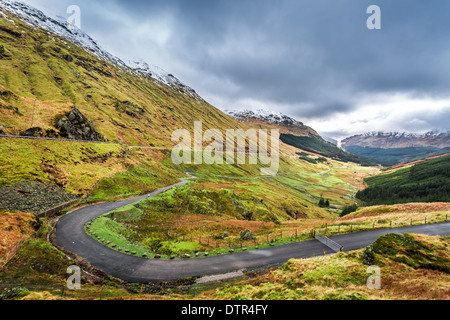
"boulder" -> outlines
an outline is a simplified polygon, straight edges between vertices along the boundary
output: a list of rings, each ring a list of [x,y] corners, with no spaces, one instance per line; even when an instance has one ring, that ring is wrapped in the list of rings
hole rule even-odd
[[[62,137],[70,139],[78,140],[95,141],[107,141],[101,134],[97,132],[94,126],[76,107],[72,107],[71,111],[63,115],[58,116],[55,120],[55,126],[60,132]]]

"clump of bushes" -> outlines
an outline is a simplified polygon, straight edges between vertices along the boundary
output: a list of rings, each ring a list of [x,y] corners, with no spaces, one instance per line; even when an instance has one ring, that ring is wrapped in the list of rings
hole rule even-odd
[[[250,230],[244,230],[246,231],[241,231],[239,234],[240,239],[244,241],[252,240],[255,239],[255,236],[254,236],[252,231]]]
[[[218,240],[222,240],[229,237],[228,232],[226,231],[222,232],[221,234],[217,235],[214,236],[214,239]]]
[[[340,214],[340,217],[343,217],[354,212],[358,210],[358,205],[354,204],[353,205],[344,207],[344,208]]]

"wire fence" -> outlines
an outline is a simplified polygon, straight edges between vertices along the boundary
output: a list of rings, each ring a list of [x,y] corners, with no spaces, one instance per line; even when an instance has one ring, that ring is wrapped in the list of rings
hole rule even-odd
[[[214,250],[227,249],[236,250],[248,248],[263,247],[268,247],[277,245],[290,243],[312,239],[311,232],[301,233],[297,230],[293,231],[292,230],[286,231],[280,230],[282,231],[257,235],[253,235],[248,238],[242,238],[238,236],[233,236],[221,238],[210,236],[198,236],[196,237],[192,235],[171,233],[171,237],[178,241],[196,242],[201,246]]]

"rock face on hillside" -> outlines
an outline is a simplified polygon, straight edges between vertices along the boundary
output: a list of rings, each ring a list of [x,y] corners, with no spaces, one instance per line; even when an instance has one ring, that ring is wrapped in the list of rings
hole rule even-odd
[[[72,110],[68,113],[62,116],[57,117],[55,127],[60,131],[60,135],[65,138],[78,140],[93,141],[105,141],[105,138],[101,134],[97,132],[94,126],[76,107],[72,107]]]

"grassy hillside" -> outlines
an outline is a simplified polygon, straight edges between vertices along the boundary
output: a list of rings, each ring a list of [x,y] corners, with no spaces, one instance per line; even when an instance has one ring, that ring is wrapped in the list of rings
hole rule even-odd
[[[116,144],[80,143],[57,141],[14,139],[0,138],[0,165],[3,169],[0,174],[0,187],[14,189],[18,183],[37,182],[49,189],[53,186],[64,189],[67,193],[80,197],[90,195],[88,201],[101,201],[118,199],[141,194],[178,182],[178,178],[184,173],[177,170],[165,167],[161,163],[162,159],[166,158],[166,152],[149,149],[138,149]],[[27,195],[22,195],[25,199]]]
[[[388,204],[414,202],[450,202],[450,156],[445,156],[434,159],[430,159],[412,166],[393,170],[383,174],[368,178],[365,180],[368,186],[366,189],[358,192],[357,197],[369,205],[382,204]]]
[[[147,192],[176,182],[185,173],[175,166],[165,167],[161,161],[168,156],[168,152],[127,147],[133,145],[165,147],[170,149],[173,145],[170,138],[174,130],[182,128],[193,131],[194,121],[202,121],[203,129],[216,128],[223,132],[227,129],[243,127],[236,120],[226,115],[203,100],[190,89],[180,85],[170,86],[157,82],[151,78],[134,74],[106,62],[66,40],[40,29],[36,29],[5,12],[9,19],[0,19],[0,134],[72,138],[95,140],[105,140],[122,144],[99,144],[50,141],[0,139],[0,185],[6,188],[13,188],[16,183],[31,182],[43,183],[42,187],[57,186],[74,195],[85,196],[90,193],[89,201],[113,200]]]
[[[94,126],[99,133],[109,141],[122,141],[131,145],[171,146],[170,137],[173,131],[180,128],[192,129],[194,121],[201,120],[205,127],[221,129],[238,127],[238,122],[207,103],[197,95],[180,86],[168,86],[157,82],[151,78],[134,75],[102,60],[66,40],[47,33],[43,30],[35,29],[8,14],[13,22],[6,19],[0,19],[0,76],[0,124],[6,134],[20,134],[31,128],[41,128],[45,133],[48,129],[54,135],[61,135],[61,131],[56,124],[58,118],[71,111],[71,107],[75,106]]]

